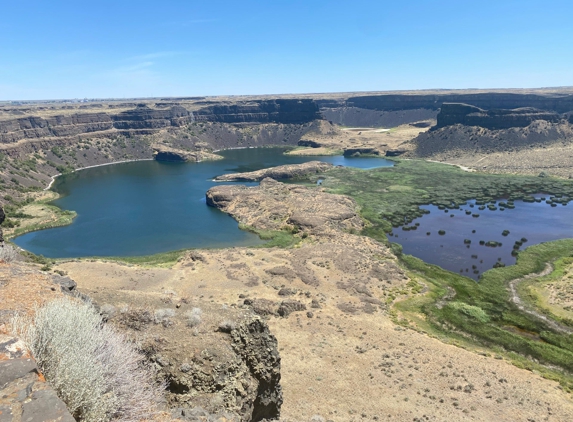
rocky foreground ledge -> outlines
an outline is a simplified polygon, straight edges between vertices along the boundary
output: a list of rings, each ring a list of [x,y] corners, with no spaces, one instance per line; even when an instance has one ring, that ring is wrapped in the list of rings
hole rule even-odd
[[[320,173],[328,170],[334,167],[332,164],[319,161],[311,161],[306,163],[300,164],[284,165],[260,170],[251,172],[229,174],[218,176],[214,179],[215,181],[228,182],[232,181],[251,182],[261,181],[266,178],[276,179],[291,179],[304,176],[311,174]]]

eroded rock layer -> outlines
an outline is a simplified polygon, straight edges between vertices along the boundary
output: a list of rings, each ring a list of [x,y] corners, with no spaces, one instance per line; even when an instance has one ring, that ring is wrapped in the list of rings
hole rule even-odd
[[[516,109],[496,109],[487,111],[474,106],[457,103],[444,103],[441,108],[440,112],[437,116],[437,128],[458,124],[469,126],[478,126],[492,130],[505,129],[516,127],[526,127],[536,120],[541,120],[553,123],[557,123],[561,120],[566,120],[565,116],[563,116],[555,112],[549,112],[529,107]]]
[[[291,179],[311,174],[324,172],[332,168],[333,164],[317,161],[311,161],[309,162],[300,164],[284,165],[251,172],[227,174],[218,176],[213,180],[218,181],[237,181],[250,182],[259,181],[267,178],[271,178],[276,180],[285,179]]]
[[[241,222],[249,226],[262,230],[271,230],[294,229],[316,233],[336,235],[340,230],[360,230],[364,223],[358,215],[358,206],[353,200],[345,196],[330,194],[296,185],[288,185],[269,178],[262,180],[259,186],[253,187],[234,185],[227,185],[212,187],[206,194],[207,204],[222,209]]]

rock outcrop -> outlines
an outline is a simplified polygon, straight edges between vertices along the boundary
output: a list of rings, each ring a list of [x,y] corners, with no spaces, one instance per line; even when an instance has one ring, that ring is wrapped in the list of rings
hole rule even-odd
[[[75,420],[69,412],[65,404],[45,380],[32,356],[28,352],[22,341],[17,338],[0,334],[0,422],[16,422],[20,421],[33,422],[74,422]]]
[[[524,127],[512,127],[505,129],[491,130],[483,127],[458,124],[447,126],[423,133],[410,142],[415,146],[414,150],[406,153],[407,156],[429,158],[446,161],[469,153],[474,154],[481,153],[485,154],[525,150],[535,148],[544,148],[553,144],[568,145],[573,137],[573,125],[563,120],[555,123],[544,120],[537,120]]]
[[[183,363],[178,366],[167,364],[173,363],[174,359],[185,360],[187,356],[179,350],[179,356],[174,356],[160,350],[153,358],[162,366],[161,372],[169,379],[169,388],[172,406],[188,406],[205,408],[212,413],[228,412],[237,416],[244,422],[255,422],[267,419],[275,419],[279,417],[283,399],[280,381],[280,358],[277,347],[277,340],[269,331],[267,324],[260,317],[252,315],[240,321],[228,322],[220,331],[218,345],[214,344],[193,357],[191,362]]]
[[[186,151],[180,150],[166,146],[157,146],[153,148],[153,156],[156,161],[175,162],[194,162],[218,160],[224,158],[220,156],[206,151],[199,150],[195,151]]]
[[[318,106],[315,101],[307,99],[278,99],[274,100],[268,100],[247,102],[236,104],[219,104],[205,107],[194,113],[197,119],[214,122],[235,123],[271,123],[294,124],[301,124],[308,123],[321,118]]]
[[[266,178],[261,181],[259,186],[249,187],[238,185],[226,185],[213,187],[206,193],[206,200],[208,205],[222,209],[238,220],[249,226],[264,230],[272,230],[293,229],[310,233],[332,234],[344,230],[361,230],[364,223],[358,215],[358,206],[353,200],[345,196],[330,194],[318,189],[311,189],[296,185],[290,185],[278,182],[270,178]]]
[[[266,323],[256,316],[244,321],[235,328],[231,328],[232,348],[240,356],[249,369],[251,374],[258,382],[256,398],[252,406],[251,421],[256,422],[266,419],[277,419],[280,415],[280,409],[283,400],[280,382],[280,359],[276,338],[270,332]]]
[[[500,109],[484,110],[474,106],[458,103],[444,103],[441,108],[440,112],[437,116],[437,124],[435,128],[440,128],[452,125],[459,124],[470,126],[477,126],[493,130],[506,129],[514,127],[525,127],[530,125],[533,121],[540,120],[556,123],[565,119],[560,114],[553,112],[549,112],[532,108],[506,109]]]
[[[286,179],[291,179],[305,176],[310,174],[321,173],[326,171],[334,167],[332,164],[319,161],[312,161],[300,164],[284,165],[251,172],[227,174],[215,177],[214,181],[223,182],[235,181],[250,182],[260,181],[266,178],[269,178],[277,180]]]

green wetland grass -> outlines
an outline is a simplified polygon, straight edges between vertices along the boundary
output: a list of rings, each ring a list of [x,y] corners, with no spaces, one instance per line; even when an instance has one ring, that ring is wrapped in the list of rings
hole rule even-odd
[[[419,207],[423,205],[434,205],[443,211],[456,209],[473,199],[477,201],[475,214],[479,216],[479,208],[514,208],[513,201],[521,199],[527,202],[535,202],[534,193],[546,193],[544,203],[567,203],[573,196],[573,181],[543,177],[487,174],[467,172],[453,166],[417,160],[395,160],[395,166],[364,171],[348,167],[335,169],[322,176],[322,186],[331,192],[352,196],[362,208],[362,215],[372,224],[366,234],[374,235],[378,232],[389,233],[393,228],[409,224],[416,218],[423,216],[427,211]]]

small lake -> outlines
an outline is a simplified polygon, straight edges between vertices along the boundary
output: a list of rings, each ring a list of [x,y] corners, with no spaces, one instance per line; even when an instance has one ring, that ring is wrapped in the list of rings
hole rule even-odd
[[[36,254],[53,258],[95,256],[138,256],[189,248],[214,248],[238,246],[254,246],[263,242],[254,234],[238,229],[238,223],[226,214],[205,204],[205,192],[216,184],[211,178],[221,174],[251,171],[286,164],[295,164],[318,160],[338,165],[356,167],[365,169],[393,165],[391,161],[380,158],[349,158],[341,156],[309,157],[284,155],[282,148],[232,149],[218,153],[226,158],[222,160],[196,163],[171,163],[152,161],[141,161],[90,168],[57,178],[52,188],[63,196],[53,203],[63,209],[76,211],[78,215],[72,225],[28,233],[14,239],[15,244]]]
[[[444,210],[432,205],[420,207],[431,212],[416,219],[407,227],[416,226],[415,230],[404,230],[396,227],[388,240],[402,245],[404,253],[409,254],[446,269],[476,279],[485,271],[489,270],[498,262],[508,265],[514,264],[517,260],[512,254],[515,243],[523,238],[527,239],[520,247],[520,251],[530,245],[565,238],[573,238],[573,207],[555,203],[553,207],[544,201],[532,202],[514,201],[514,209],[505,208],[502,212],[497,205],[497,210],[484,209],[480,211],[474,201],[468,201],[467,205],[454,209]],[[486,246],[489,241],[501,243],[501,246]],[[534,195],[538,200],[542,197],[548,199],[545,195]],[[438,234],[440,230],[446,231],[443,235]],[[510,232],[503,235],[504,230]],[[479,217],[472,217],[476,213]]]

